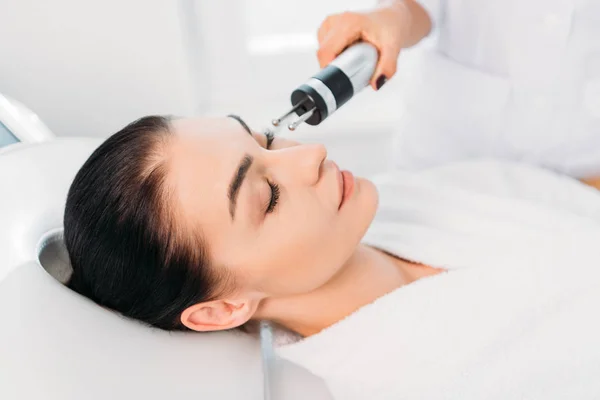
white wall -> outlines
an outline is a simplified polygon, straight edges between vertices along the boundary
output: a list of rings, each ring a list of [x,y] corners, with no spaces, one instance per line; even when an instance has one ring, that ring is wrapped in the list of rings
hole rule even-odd
[[[253,50],[255,39],[285,38],[298,32],[305,37],[315,34],[318,23],[328,13],[344,10],[346,6],[372,5],[372,0],[328,0],[328,8],[316,17],[313,9],[297,8],[294,15],[281,15],[280,0],[105,0],[101,1],[73,0],[0,0],[0,92],[19,100],[38,114],[54,133],[60,136],[108,136],[136,118],[153,113],[183,115],[204,114],[221,116],[236,112],[258,129],[289,107],[289,93],[317,70],[316,42],[288,47],[280,51],[264,52]],[[302,126],[296,133],[283,132],[288,136],[301,141],[317,141],[326,144],[332,159],[362,176],[380,171],[389,165],[390,145],[395,124],[399,117],[399,89],[395,78],[379,94],[368,88],[319,127]],[[285,24],[294,16],[296,24]]]
[[[0,92],[19,100],[37,113],[57,135],[106,136],[137,117],[153,113],[184,115],[196,112],[201,105],[188,67],[185,35],[180,22],[180,2],[165,0],[111,0],[93,1],[71,0],[0,0]]]

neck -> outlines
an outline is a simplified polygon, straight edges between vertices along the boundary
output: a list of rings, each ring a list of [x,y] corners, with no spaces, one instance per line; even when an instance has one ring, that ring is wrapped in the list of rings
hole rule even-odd
[[[321,287],[310,293],[282,298],[271,298],[264,300],[255,316],[257,319],[270,320],[305,337],[312,335],[334,324],[363,306],[368,304],[387,293],[433,272],[431,268],[412,264],[364,245],[359,245],[356,250],[337,275]]]

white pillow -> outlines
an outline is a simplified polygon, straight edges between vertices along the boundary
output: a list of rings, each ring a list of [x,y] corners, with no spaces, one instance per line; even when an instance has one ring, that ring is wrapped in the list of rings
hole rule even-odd
[[[97,139],[58,139],[45,143],[19,146],[0,155],[0,399],[44,399],[48,400],[113,399],[263,399],[263,376],[259,340],[242,333],[226,332],[208,334],[188,333],[170,333],[150,328],[104,309],[64,287],[58,280],[67,277],[69,266],[61,235],[64,204],[69,186],[78,169],[99,144]],[[331,399],[322,381],[300,367],[274,359],[271,385],[273,399]]]

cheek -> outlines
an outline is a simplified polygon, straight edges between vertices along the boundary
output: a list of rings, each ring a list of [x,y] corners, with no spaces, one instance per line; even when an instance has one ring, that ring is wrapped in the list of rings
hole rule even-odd
[[[339,217],[332,218],[331,214],[319,213],[315,210],[312,215],[296,213],[287,223],[281,222],[279,226],[269,233],[269,238],[264,240],[273,243],[269,249],[264,249],[261,253],[267,255],[263,265],[268,265],[268,270],[261,271],[266,280],[265,286],[269,288],[272,293],[283,294],[290,294],[305,293],[315,289],[329,280],[351,255],[360,239],[359,235],[350,235],[341,223]]]
[[[376,209],[377,193],[368,181],[366,185],[360,185],[363,192],[358,194],[351,206],[342,213],[335,213],[318,203],[306,199],[295,207],[288,207],[284,212],[270,216],[270,220],[258,237],[252,235],[241,237],[232,245],[233,236],[228,236],[227,262],[231,265],[236,265],[236,269],[247,285],[277,295],[286,295],[306,293],[326,283],[339,269],[352,254],[368,227]]]
[[[290,215],[283,218],[279,221],[275,230],[280,247],[286,249],[292,260],[304,261],[308,259],[315,263],[337,263],[345,261],[344,257],[348,257],[365,234],[376,212],[378,200],[377,192],[373,184],[366,180],[359,180],[354,198],[347,204],[347,208],[339,211],[325,207],[319,202],[307,202],[299,206],[294,210],[288,210]]]

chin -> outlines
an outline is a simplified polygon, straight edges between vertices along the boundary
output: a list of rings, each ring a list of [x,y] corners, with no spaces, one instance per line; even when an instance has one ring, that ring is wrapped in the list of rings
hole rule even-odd
[[[369,180],[365,178],[357,178],[356,182],[358,191],[357,193],[357,199],[360,206],[365,211],[369,210],[372,214],[370,220],[372,220],[376,211],[378,207],[379,195],[377,188],[374,183]]]
[[[356,232],[359,240],[360,241],[368,229],[375,216],[378,206],[379,197],[377,188],[374,183],[367,179],[363,178],[357,178],[356,183],[356,187],[357,191],[354,195],[350,209],[347,215],[351,215],[351,225],[354,227],[350,230]]]

